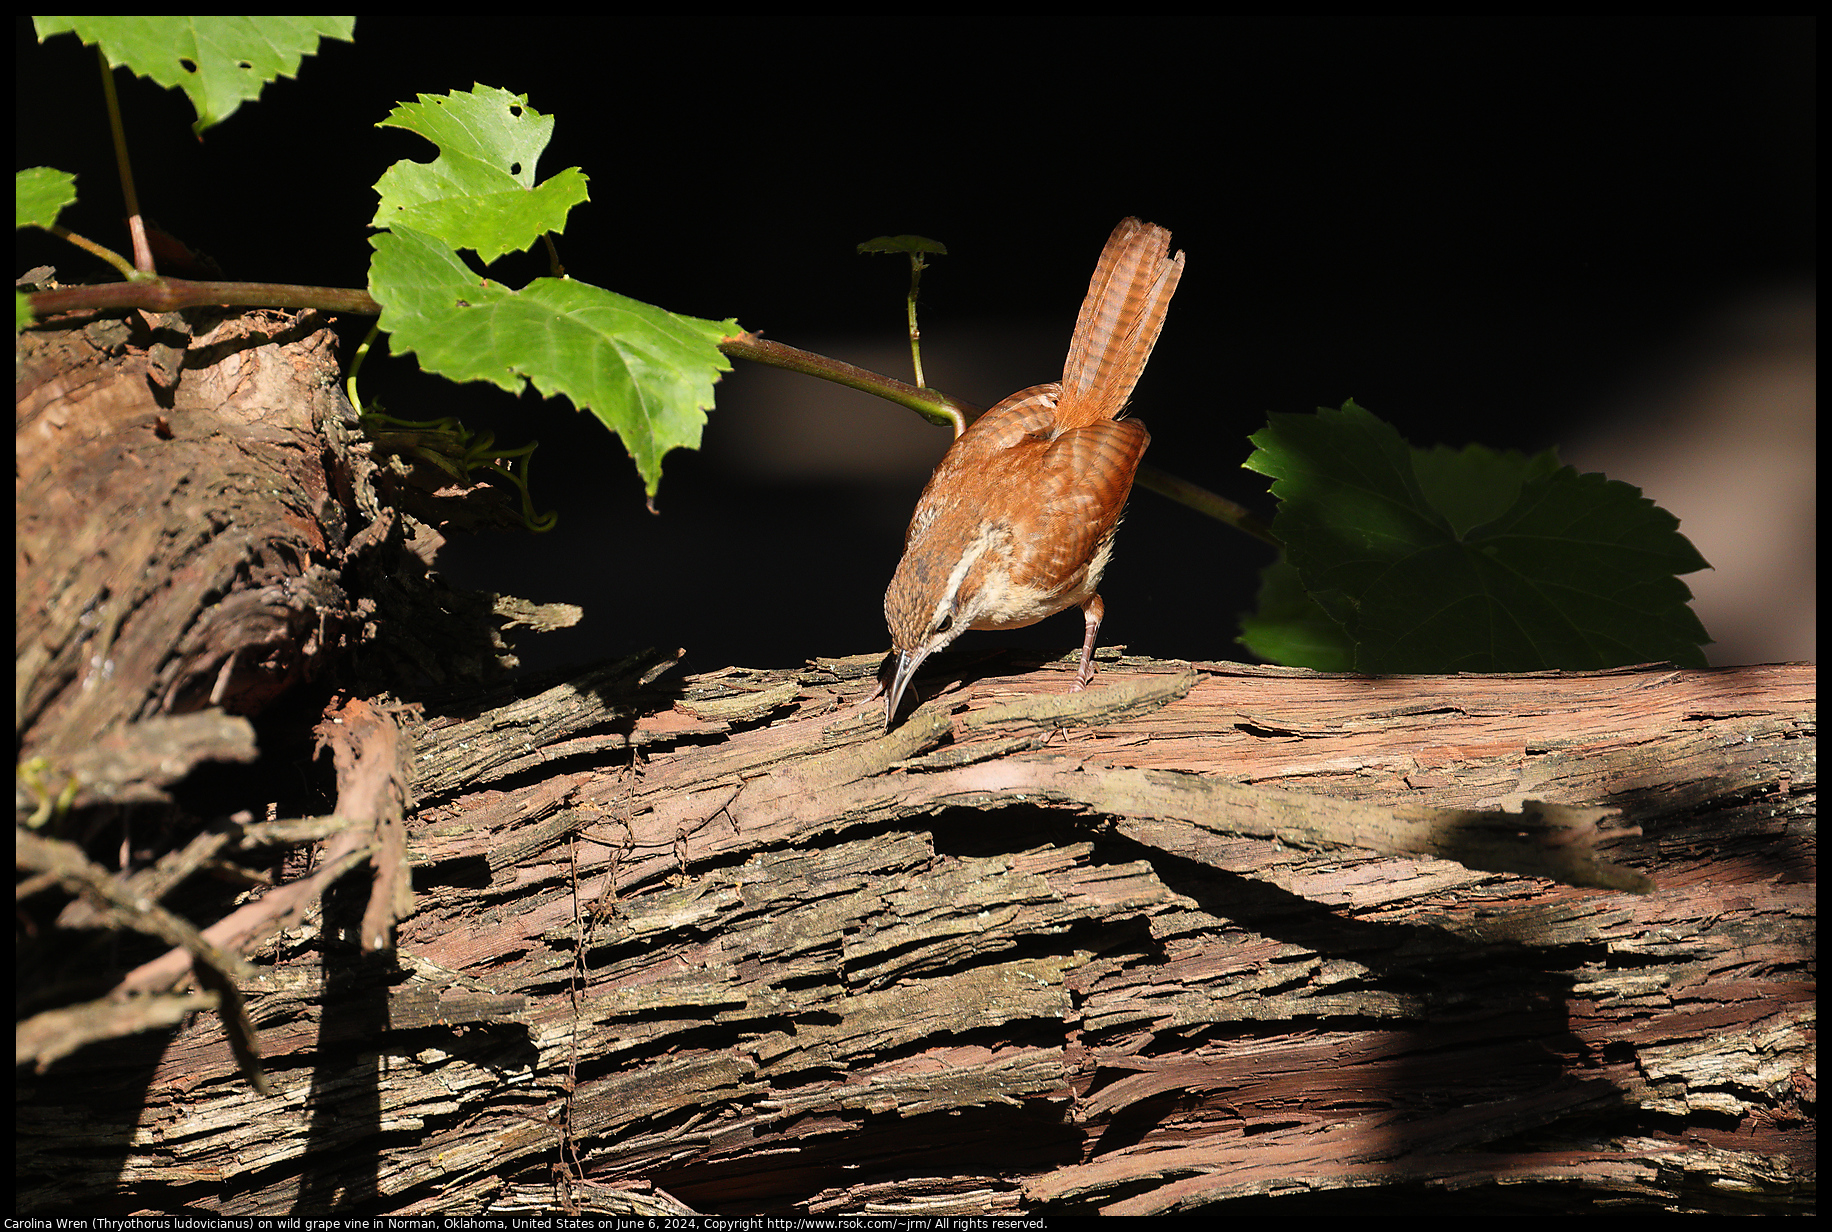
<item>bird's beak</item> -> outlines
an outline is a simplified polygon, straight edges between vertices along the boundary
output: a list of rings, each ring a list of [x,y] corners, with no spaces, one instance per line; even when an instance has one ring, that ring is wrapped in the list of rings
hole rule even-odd
[[[887,698],[886,732],[893,728],[902,697],[918,667],[928,657],[929,649],[925,647],[914,651],[899,652],[892,681],[886,692]]]

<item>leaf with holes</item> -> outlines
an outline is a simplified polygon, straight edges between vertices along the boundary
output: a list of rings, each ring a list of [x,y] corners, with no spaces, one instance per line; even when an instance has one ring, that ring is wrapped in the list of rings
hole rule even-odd
[[[110,66],[122,66],[167,88],[181,88],[191,100],[198,117],[192,128],[199,134],[230,116],[243,102],[257,98],[266,84],[279,77],[296,76],[303,56],[314,53],[324,38],[351,41],[355,20],[354,16],[116,16],[43,16],[33,18],[39,41],[61,32],[72,32],[84,43],[99,46]]]

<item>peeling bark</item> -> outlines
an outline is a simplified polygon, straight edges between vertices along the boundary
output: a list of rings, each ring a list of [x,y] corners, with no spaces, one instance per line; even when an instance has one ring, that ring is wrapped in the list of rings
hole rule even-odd
[[[1812,670],[1788,667],[1370,680],[1212,664],[1112,664],[1087,695],[1061,696],[1069,667],[982,666],[889,736],[868,701],[875,656],[780,674],[729,671],[672,683],[641,659],[462,720],[430,714],[413,738],[427,794],[408,830],[420,906],[400,927],[396,954],[373,956],[307,929],[247,991],[277,1095],[262,1101],[237,1080],[218,1025],[199,1017],[157,1059],[120,1175],[82,1179],[156,1206],[177,1196],[235,1215],[342,1206],[395,1211],[505,1211],[571,1202],[577,1210],[849,1211],[1166,1213],[1233,1198],[1380,1185],[1419,1197],[1506,1185],[1507,1209],[1783,1209],[1810,1201],[1812,1160]],[[1622,809],[1610,855],[1659,883],[1649,895],[1598,893],[1421,856],[1312,851],[1229,834],[1227,808],[1198,827],[1100,791],[1144,774],[1266,783],[1313,801],[1488,809],[1526,797]],[[476,734],[542,730],[547,761],[478,766]],[[82,1055],[59,1072],[118,1071],[122,1060]],[[1075,797],[1038,784],[1086,779]]]

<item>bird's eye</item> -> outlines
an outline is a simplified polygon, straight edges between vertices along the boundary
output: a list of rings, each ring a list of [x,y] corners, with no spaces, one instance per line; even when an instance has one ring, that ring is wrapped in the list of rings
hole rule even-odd
[[[942,616],[935,628],[935,633],[943,633],[948,631],[952,628],[953,622],[953,615],[951,613]]]

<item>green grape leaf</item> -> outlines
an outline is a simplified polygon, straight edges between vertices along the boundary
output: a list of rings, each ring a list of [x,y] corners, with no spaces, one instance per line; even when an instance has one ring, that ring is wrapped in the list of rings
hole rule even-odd
[[[570,279],[541,278],[518,290],[478,276],[441,240],[397,224],[391,231],[374,236],[369,292],[384,306],[380,323],[395,350],[417,352],[423,367],[457,381],[484,380],[517,394],[530,382],[545,396],[562,395],[599,418],[623,439],[652,498],[659,484],[662,456],[673,447],[697,447],[718,375],[731,367],[716,345],[721,338],[741,331],[735,321],[717,322],[679,315]]]
[[[535,167],[553,132],[554,120],[532,108],[525,97],[478,84],[468,93],[428,96],[398,106],[383,123],[424,136],[439,149],[433,162],[397,162],[376,184],[379,200],[373,224],[389,232],[374,237],[369,291],[385,308],[380,321],[397,351],[418,353],[423,367],[455,380],[485,380],[514,393],[531,383],[545,396],[563,395],[622,437],[652,498],[659,483],[662,458],[671,448],[697,447],[716,380],[730,367],[717,345],[723,337],[741,332],[735,321],[717,322],[682,316],[567,278],[539,278],[519,290],[481,276],[458,257],[458,249],[472,249],[486,263],[537,242],[544,233],[563,227],[571,207],[587,199],[585,176],[575,167],[537,184]]]
[[[1496,451],[1477,443],[1460,450],[1444,446],[1412,450],[1413,468],[1427,501],[1443,513],[1454,531],[1460,535],[1501,515],[1516,502],[1522,483],[1530,478],[1551,476],[1561,468],[1554,451],[1550,450],[1525,460],[1517,453]]]
[[[1305,667],[1320,671],[1351,672],[1355,669],[1355,644],[1341,624],[1334,620],[1305,591],[1298,570],[1282,557],[1262,570],[1258,611],[1242,618],[1239,642],[1266,662]]]
[[[1708,567],[1671,517],[1628,484],[1558,466],[1550,453],[1531,458],[1483,449],[1415,451],[1389,427],[1350,402],[1338,411],[1272,416],[1246,466],[1272,478],[1280,506],[1273,528],[1311,601],[1345,633],[1357,672],[1416,672],[1597,669],[1655,659],[1702,668],[1708,635],[1689,607],[1690,592],[1677,575]],[[1261,610],[1253,647],[1319,642],[1315,614],[1294,616],[1289,589]],[[1339,648],[1320,647],[1321,661],[1340,667]]]
[[[469,94],[421,95],[415,103],[398,105],[378,127],[400,127],[429,139],[440,149],[433,163],[399,162],[386,171],[376,186],[380,199],[372,225],[388,229],[400,225],[442,240],[453,249],[472,248],[487,264],[508,252],[525,250],[547,232],[563,230],[570,208],[588,199],[586,176],[571,167],[537,186],[534,169],[551,136],[555,120],[534,110],[523,96],[477,84]]]
[[[266,83],[282,76],[295,77],[303,56],[314,53],[323,38],[351,41],[355,16],[129,16],[41,16],[33,18],[39,41],[61,32],[72,32],[84,43],[99,46],[111,66],[124,66],[166,88],[181,88],[191,100],[198,117],[192,128],[197,135],[228,117],[245,101],[256,99]]]
[[[38,167],[16,172],[16,229],[27,226],[50,227],[54,225],[61,210],[76,200],[75,178],[73,174],[52,168]]]

